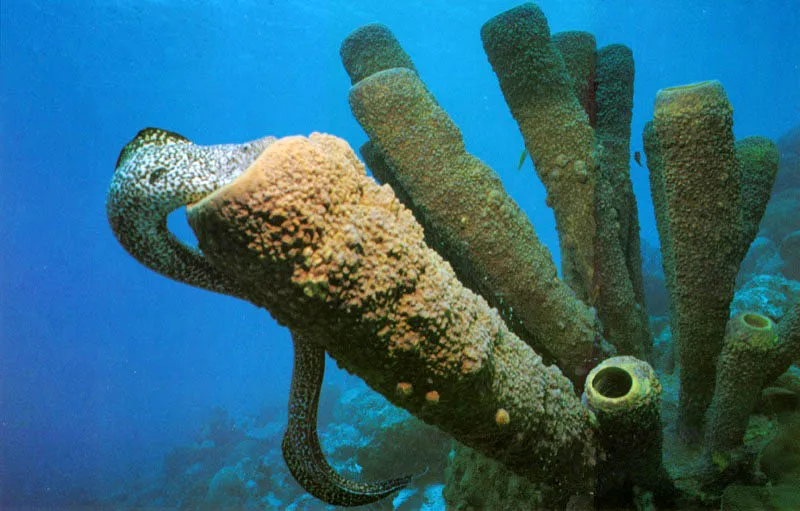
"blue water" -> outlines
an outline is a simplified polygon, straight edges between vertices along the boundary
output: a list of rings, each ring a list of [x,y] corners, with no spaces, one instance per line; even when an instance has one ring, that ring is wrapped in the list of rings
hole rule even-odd
[[[240,413],[286,404],[291,366],[289,333],[252,305],[172,282],[144,268],[125,253],[113,237],[105,219],[104,197],[121,147],[146,125],[179,132],[197,143],[241,142],[267,135],[281,136],[322,131],[342,136],[355,148],[367,140],[346,104],[349,81],[339,61],[338,45],[351,30],[375,20],[388,25],[411,55],[423,79],[462,130],[469,150],[492,166],[533,221],[540,236],[558,258],[553,216],[544,205],[544,191],[529,166],[519,173],[516,166],[523,143],[480,44],[480,25],[518,1],[445,2],[440,0],[403,2],[257,1],[82,0],[66,1],[2,0],[0,10],[0,506],[39,504],[61,505],[73,501],[78,490],[102,497],[152,469],[170,447],[185,440],[215,404]],[[775,138],[800,120],[800,16],[797,1],[551,1],[539,1],[553,31],[584,30],[595,33],[598,44],[623,43],[634,49],[636,72],[632,151],[641,149],[641,129],[651,115],[654,96],[659,88],[708,79],[721,80],[734,107],[736,137],[758,134]],[[657,242],[645,170],[632,167],[643,238]],[[170,224],[183,236],[190,236],[179,215]]]

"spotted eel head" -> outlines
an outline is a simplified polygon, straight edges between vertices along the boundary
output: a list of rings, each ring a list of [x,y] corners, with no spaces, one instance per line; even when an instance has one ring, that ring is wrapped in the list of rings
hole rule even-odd
[[[198,287],[227,294],[236,294],[226,278],[211,267],[198,250],[178,240],[167,228],[167,216],[176,209],[199,200],[232,181],[248,167],[276,138],[269,137],[242,144],[203,146],[196,145],[181,135],[156,128],[143,129],[121,150],[107,197],[107,216],[116,238],[131,255],[144,265],[165,276]]]

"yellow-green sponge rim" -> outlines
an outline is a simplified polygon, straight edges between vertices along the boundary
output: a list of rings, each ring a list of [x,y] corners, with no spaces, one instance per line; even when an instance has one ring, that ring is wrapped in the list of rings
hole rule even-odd
[[[620,356],[607,359],[593,369],[587,377],[584,395],[587,404],[595,411],[604,410],[608,411],[623,408],[637,407],[644,400],[648,400],[661,389],[653,389],[653,381],[656,381],[653,370],[649,365],[634,357],[626,356]]]

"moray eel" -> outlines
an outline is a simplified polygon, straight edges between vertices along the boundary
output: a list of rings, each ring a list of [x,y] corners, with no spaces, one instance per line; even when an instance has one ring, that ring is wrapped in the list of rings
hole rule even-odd
[[[176,209],[199,200],[231,181],[245,170],[276,138],[268,137],[240,145],[235,144],[200,146],[175,133],[154,128],[142,129],[121,151],[107,197],[106,209],[110,225],[118,241],[134,258],[147,267],[169,278],[204,289],[239,297],[229,279],[209,265],[198,250],[179,241],[167,228],[167,216]]]
[[[232,181],[245,170],[276,138],[268,137],[242,144],[199,146],[176,133],[154,128],[143,129],[121,150],[107,197],[107,215],[114,234],[125,250],[143,265],[171,279],[204,289],[241,298],[232,282],[207,262],[200,251],[181,242],[167,228],[167,217],[174,210],[197,201]],[[294,478],[308,493],[329,504],[341,506],[357,506],[375,502],[406,486],[413,477],[409,476],[372,483],[365,483],[349,480],[336,473],[327,462],[321,450],[316,429],[318,403],[325,367],[325,349],[312,341],[293,331],[294,363],[290,394],[288,426],[281,445],[284,459]]]

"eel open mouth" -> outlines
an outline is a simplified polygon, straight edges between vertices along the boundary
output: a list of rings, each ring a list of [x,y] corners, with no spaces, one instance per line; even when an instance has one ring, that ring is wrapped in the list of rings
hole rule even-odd
[[[199,250],[180,241],[167,227],[167,218],[170,213],[181,207],[193,204],[234,181],[274,142],[275,137],[267,137],[242,144],[230,144],[203,146],[195,144],[179,134],[155,128],[142,129],[121,151],[107,197],[107,215],[114,234],[125,249],[136,259],[149,268],[169,278],[194,286],[229,295],[238,296],[222,274],[210,266]]]

